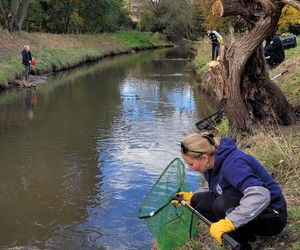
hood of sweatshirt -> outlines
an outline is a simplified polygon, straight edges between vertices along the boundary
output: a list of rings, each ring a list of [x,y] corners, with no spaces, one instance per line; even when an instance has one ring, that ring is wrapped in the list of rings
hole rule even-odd
[[[221,141],[220,145],[217,149],[217,150],[215,154],[215,161],[213,169],[213,173],[217,173],[222,165],[224,161],[227,157],[230,154],[234,151],[237,150],[237,147],[233,139],[224,137],[226,138],[222,138]]]

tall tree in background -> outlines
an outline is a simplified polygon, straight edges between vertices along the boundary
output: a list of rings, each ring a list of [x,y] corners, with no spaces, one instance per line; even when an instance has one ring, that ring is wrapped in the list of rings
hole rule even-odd
[[[84,3],[84,7],[80,13],[82,17],[83,17],[85,21],[85,25],[84,29],[88,32],[111,32],[119,30],[123,24],[127,25],[129,21],[129,16],[124,7],[123,1],[119,0],[85,0]]]
[[[79,16],[78,14],[80,10],[84,4],[82,3],[85,1],[75,0],[49,0],[44,3],[44,6],[46,6],[47,16],[48,16],[47,25],[47,31],[50,31],[54,33],[74,33],[74,29],[77,30],[77,27],[73,27],[77,25],[71,22],[76,19],[72,18],[73,17]]]
[[[4,27],[11,32],[18,29],[20,32],[22,29],[23,25],[28,9],[30,0],[10,0],[12,1],[5,0],[1,0],[0,3],[0,9],[1,17]]]
[[[46,31],[47,23],[47,21],[49,18],[47,14],[47,0],[42,1],[38,0],[30,0],[30,4],[28,10],[27,16],[24,22],[23,29],[23,30],[27,31],[31,31],[35,32],[40,31]]]
[[[149,30],[153,32],[160,32],[166,34],[170,40],[178,40],[182,38],[195,39],[204,31],[201,24],[203,20],[201,11],[198,4],[191,3],[191,1],[183,0],[156,0],[158,1],[144,0],[145,8],[143,12],[142,19],[140,23],[141,30]]]
[[[270,79],[263,53],[262,44],[266,37],[273,33],[275,30],[283,8],[286,3],[300,10],[300,2],[297,0],[250,0],[246,1],[238,0],[218,0],[213,3],[212,10],[213,14],[221,17],[234,16],[241,16],[247,24],[248,31],[237,41],[229,42],[225,40],[225,46],[221,52],[219,64],[210,68],[210,73],[214,82],[216,95],[224,110],[229,120],[232,129],[248,131],[252,129],[254,124],[268,121],[272,122],[276,121],[280,124],[289,125],[294,122],[294,113],[292,108],[280,89]]]
[[[36,27],[38,26],[37,22],[42,20],[41,28],[43,31],[55,33],[95,33],[116,31],[121,29],[124,27],[130,27],[130,22],[129,15],[123,4],[123,0],[30,0],[36,3],[35,5],[32,4],[32,8],[35,7],[35,11],[30,10],[31,16],[27,18],[34,21],[36,25],[27,24],[27,27],[33,26]],[[45,13],[40,13],[41,9]],[[37,7],[39,3],[40,8]]]

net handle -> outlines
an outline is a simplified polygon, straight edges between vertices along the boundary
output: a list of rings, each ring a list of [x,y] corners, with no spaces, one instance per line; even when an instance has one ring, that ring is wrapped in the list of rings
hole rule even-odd
[[[212,222],[210,221],[195,209],[181,198],[180,196],[175,196],[175,198],[182,206],[188,208],[192,213],[197,215],[203,222],[209,226],[211,226]],[[226,243],[230,245],[233,250],[238,250],[240,249],[240,245],[237,241],[227,234],[223,234],[222,237],[222,238]]]

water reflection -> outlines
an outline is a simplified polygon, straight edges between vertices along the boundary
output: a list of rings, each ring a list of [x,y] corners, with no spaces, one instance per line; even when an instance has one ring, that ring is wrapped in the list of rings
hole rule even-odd
[[[28,119],[32,120],[34,117],[34,109],[38,102],[38,100],[37,95],[35,90],[28,89],[27,91],[26,89],[26,93],[25,106],[27,110],[27,115]]]
[[[39,86],[37,90],[19,91],[5,96],[0,103],[0,160],[2,164],[0,171],[1,202],[0,237],[1,247],[6,248],[16,246],[36,246],[43,249],[151,249],[152,237],[143,222],[137,219],[138,209],[143,199],[167,164],[174,158],[179,156],[179,141],[188,133],[195,129],[194,124],[204,114],[213,107],[205,96],[198,96],[197,92],[191,85],[191,76],[184,70],[188,57],[182,57],[170,50],[159,50],[109,59],[58,75]],[[198,176],[189,175],[194,184],[198,182]]]

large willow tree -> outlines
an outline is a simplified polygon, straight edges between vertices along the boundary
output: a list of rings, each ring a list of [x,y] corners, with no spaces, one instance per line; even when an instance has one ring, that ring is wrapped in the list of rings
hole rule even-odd
[[[21,31],[28,9],[30,0],[10,0],[12,1],[4,0],[0,0],[0,11],[2,22],[4,23],[4,27],[11,32],[12,31],[17,30]]]
[[[263,53],[262,44],[266,37],[273,33],[275,30],[283,8],[287,4],[292,6],[300,11],[300,0],[218,0],[213,3],[212,10],[213,14],[221,17],[234,16],[238,16],[244,19],[247,25],[248,31],[237,41],[225,45],[220,54],[220,64],[211,68],[210,73],[214,82],[216,95],[223,108],[229,120],[232,129],[239,130],[249,131],[253,129],[253,125],[262,122],[277,122],[284,125],[291,125],[294,121],[294,114],[293,109],[282,92],[270,79]]]

